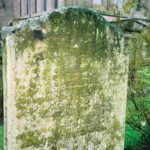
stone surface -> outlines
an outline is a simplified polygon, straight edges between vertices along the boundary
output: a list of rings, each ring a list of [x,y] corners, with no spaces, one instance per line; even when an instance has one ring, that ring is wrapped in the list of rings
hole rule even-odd
[[[127,86],[128,56],[127,56],[123,37],[118,28],[111,25],[103,19],[101,15],[89,9],[73,8],[69,8],[62,11],[56,11],[36,19],[36,23],[34,19],[27,20],[23,27],[10,34],[5,34],[4,63],[5,116],[5,150],[95,150],[123,150],[123,140],[125,116],[125,109],[127,90]]]

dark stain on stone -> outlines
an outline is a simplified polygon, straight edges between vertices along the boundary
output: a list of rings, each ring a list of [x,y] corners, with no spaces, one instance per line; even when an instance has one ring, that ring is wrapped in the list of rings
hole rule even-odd
[[[52,145],[51,149],[53,150],[57,150],[57,147],[54,145]]]
[[[43,30],[34,30],[33,29],[32,34],[34,38],[39,40],[43,40],[44,38],[42,31]]]

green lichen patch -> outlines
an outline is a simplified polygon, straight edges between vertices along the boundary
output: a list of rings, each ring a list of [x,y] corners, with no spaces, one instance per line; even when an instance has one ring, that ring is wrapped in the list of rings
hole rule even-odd
[[[17,140],[21,140],[23,142],[20,144],[20,148],[22,149],[28,147],[34,147],[39,148],[43,146],[43,148],[46,142],[46,140],[43,136],[42,139],[40,136],[41,132],[37,130],[31,130],[33,131],[28,131],[21,134],[17,136]]]

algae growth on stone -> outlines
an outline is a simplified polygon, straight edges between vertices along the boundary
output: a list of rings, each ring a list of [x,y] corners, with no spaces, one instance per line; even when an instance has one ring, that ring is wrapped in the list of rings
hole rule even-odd
[[[30,19],[26,21],[26,25],[22,28],[11,34],[6,36],[5,40],[6,44],[5,49],[5,73],[5,112],[5,117],[6,127],[5,134],[6,138],[5,145],[6,150],[96,150],[123,150],[123,137],[125,113],[125,107],[127,88],[127,75],[128,61],[122,35],[117,28],[112,26],[99,14],[89,9],[75,8],[69,8],[62,11],[55,11],[50,14],[34,19]]]

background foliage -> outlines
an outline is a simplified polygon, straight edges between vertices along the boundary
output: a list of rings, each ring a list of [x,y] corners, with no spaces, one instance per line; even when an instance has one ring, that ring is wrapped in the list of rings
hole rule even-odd
[[[140,34],[134,36],[130,43],[131,48],[130,59],[129,75],[128,92],[127,114],[127,126],[131,128],[135,131],[140,140],[137,145],[138,149],[133,146],[134,149],[147,150],[149,150],[150,148],[150,97],[150,48],[150,41],[149,37],[150,33],[150,28],[146,29],[148,30],[145,30]],[[135,140],[133,137],[133,141]],[[135,135],[131,136],[134,137],[134,136]]]

